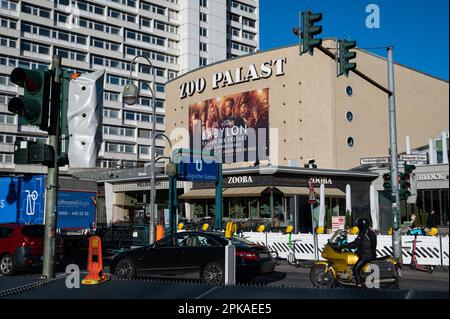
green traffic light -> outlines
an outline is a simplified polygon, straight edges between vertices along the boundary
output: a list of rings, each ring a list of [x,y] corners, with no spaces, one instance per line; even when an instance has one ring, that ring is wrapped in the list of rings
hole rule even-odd
[[[308,10],[301,13],[302,21],[302,39],[301,54],[308,52],[311,55],[313,55],[314,48],[320,46],[322,43],[322,39],[314,37],[322,32],[322,27],[314,24],[322,20],[322,13],[314,13]]]
[[[357,64],[349,61],[356,58],[357,52],[350,52],[349,50],[356,47],[356,41],[340,40],[338,42],[338,60],[337,58],[339,69],[338,76],[344,75],[348,77],[350,70],[356,70]]]

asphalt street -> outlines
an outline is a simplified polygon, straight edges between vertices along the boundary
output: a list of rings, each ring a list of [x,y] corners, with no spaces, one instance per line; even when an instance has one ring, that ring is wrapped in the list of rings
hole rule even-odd
[[[251,283],[258,284],[263,284],[269,286],[278,287],[282,286],[289,287],[313,288],[309,278],[309,269],[305,268],[296,268],[290,265],[285,261],[279,261],[279,265],[277,265],[273,274],[268,276],[260,276],[251,281]],[[400,284],[400,289],[405,290],[414,289],[428,291],[449,291],[449,274],[448,270],[441,269],[437,270],[430,274],[422,272],[414,271],[404,267]]]

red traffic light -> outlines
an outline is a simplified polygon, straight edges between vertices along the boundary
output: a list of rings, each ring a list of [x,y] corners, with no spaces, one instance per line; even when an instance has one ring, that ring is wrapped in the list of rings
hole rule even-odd
[[[38,71],[27,70],[20,68],[15,68],[11,73],[10,78],[11,82],[23,88],[33,94],[37,92],[41,89],[42,84],[41,77]]]
[[[383,175],[384,182],[385,181],[390,181],[391,177],[389,173],[387,173]]]

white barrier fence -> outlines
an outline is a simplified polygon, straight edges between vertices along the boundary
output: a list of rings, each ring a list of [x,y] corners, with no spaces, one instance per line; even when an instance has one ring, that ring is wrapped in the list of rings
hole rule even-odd
[[[279,258],[286,259],[295,246],[296,259],[307,260],[314,260],[313,234],[291,234],[291,245],[289,245],[289,235],[281,233],[271,233],[243,232],[243,237],[253,242],[267,246],[269,249],[278,253]],[[418,236],[416,244],[416,255],[418,263],[423,265],[440,266],[449,266],[449,237],[440,237]],[[393,256],[392,241],[392,237],[387,235],[377,235],[377,253],[378,257],[389,255]],[[411,261],[414,236],[402,236],[402,251],[404,264],[409,264]],[[330,234],[322,234],[318,236],[318,247],[321,254],[323,248],[331,236]],[[348,241],[354,240],[355,236],[349,236]]]

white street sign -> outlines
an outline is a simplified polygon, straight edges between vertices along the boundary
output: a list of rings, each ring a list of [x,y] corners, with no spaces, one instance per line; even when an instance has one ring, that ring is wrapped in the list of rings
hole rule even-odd
[[[389,157],[376,157],[372,158],[361,158],[360,160],[360,164],[363,165],[376,165],[389,164]]]
[[[400,161],[409,162],[426,162],[428,158],[427,157],[427,153],[420,153],[418,154],[404,154],[400,155]]]

